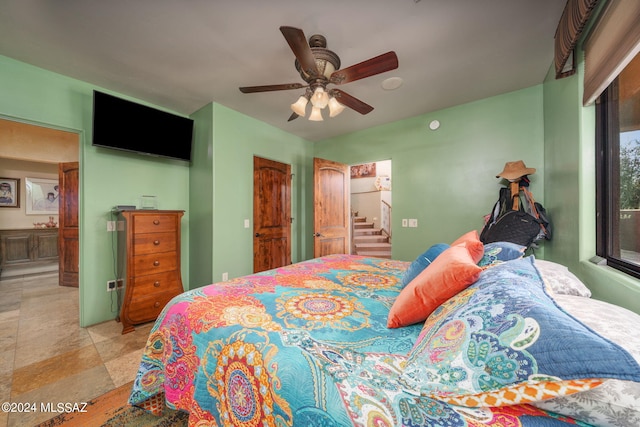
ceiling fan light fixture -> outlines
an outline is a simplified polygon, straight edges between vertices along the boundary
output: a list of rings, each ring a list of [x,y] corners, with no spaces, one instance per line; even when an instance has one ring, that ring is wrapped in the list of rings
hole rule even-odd
[[[390,51],[353,65],[347,68],[341,69],[340,59],[336,53],[328,49],[325,36],[315,34],[307,40],[302,29],[287,26],[280,26],[280,30],[288,44],[295,57],[295,67],[306,84],[298,83],[292,83],[239,87],[241,93],[252,93],[277,91],[306,88],[305,94],[290,106],[293,112],[289,117],[288,122],[302,116],[306,116],[306,109],[310,100],[313,108],[308,119],[314,121],[323,121],[322,110],[328,106],[330,118],[338,115],[347,107],[363,115],[370,113],[373,107],[341,90],[337,89],[327,89],[328,85],[341,85],[390,71],[398,68],[398,59],[395,52]],[[402,78],[391,78],[382,86],[389,91],[402,84]]]
[[[330,112],[330,117],[334,117],[340,114],[345,108],[345,106],[338,101],[335,97],[331,97],[328,104]]]
[[[311,99],[312,106],[322,109],[328,105],[329,101],[329,94],[325,91],[323,87],[319,86],[315,89]]]
[[[311,121],[323,121],[322,115],[321,112],[321,108],[314,106],[313,106],[309,119]]]
[[[300,116],[304,117],[306,114],[306,106],[308,102],[308,98],[303,95],[298,98],[298,99],[295,103],[291,104],[291,108],[293,112],[294,112]]]

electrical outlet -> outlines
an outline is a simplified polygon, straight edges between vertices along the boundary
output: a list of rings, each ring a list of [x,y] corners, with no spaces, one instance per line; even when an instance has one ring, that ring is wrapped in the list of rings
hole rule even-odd
[[[418,220],[416,219],[409,219],[408,224],[409,222],[409,227],[415,228],[418,227]]]
[[[116,284],[117,288],[118,289],[122,289],[124,286],[124,281],[123,279],[119,279],[116,281],[117,285]]]
[[[110,280],[108,281],[107,282],[107,291],[114,291],[116,288],[116,281],[114,280]]]
[[[223,281],[227,281],[228,279],[228,272],[224,272],[223,274],[222,272],[222,279]]]
[[[402,227],[408,227],[408,219],[402,219]]]
[[[116,221],[107,221],[106,228],[108,232],[111,232],[116,231]]]

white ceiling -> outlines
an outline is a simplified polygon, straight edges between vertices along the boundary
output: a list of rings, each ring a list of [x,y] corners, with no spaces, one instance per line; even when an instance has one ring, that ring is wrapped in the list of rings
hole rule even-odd
[[[542,83],[553,61],[554,34],[566,0],[142,0],[0,0],[0,54],[188,115],[213,101],[311,141],[315,141],[406,118]],[[340,56],[343,68],[392,50],[398,54],[399,69],[339,86],[344,91],[376,108],[365,116],[348,109],[337,117],[314,123],[302,118],[287,123],[291,111],[289,107],[304,89],[243,95],[237,87],[303,82],[294,66],[295,57],[278,28],[283,25],[301,28],[307,37],[322,33],[327,39],[328,47]],[[401,77],[405,83],[398,89],[389,92],[381,88],[382,81],[390,77]]]

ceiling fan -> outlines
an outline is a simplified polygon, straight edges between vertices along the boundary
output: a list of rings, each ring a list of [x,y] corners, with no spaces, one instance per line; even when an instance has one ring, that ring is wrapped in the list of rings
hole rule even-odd
[[[329,84],[340,85],[389,71],[398,68],[398,61],[396,53],[391,51],[340,70],[340,59],[337,54],[327,48],[326,38],[321,35],[312,35],[307,42],[304,32],[300,29],[282,25],[280,29],[296,58],[295,66],[306,84],[298,83],[240,87],[240,92],[247,93],[300,89],[306,88],[305,92],[291,107],[294,113],[289,117],[289,121],[306,115],[306,106],[310,100],[312,106],[312,110],[308,120],[317,121],[323,120],[321,110],[328,106],[330,111],[330,117],[334,117],[348,107],[362,114],[367,114],[372,111],[373,107],[339,89],[334,88],[327,90]]]

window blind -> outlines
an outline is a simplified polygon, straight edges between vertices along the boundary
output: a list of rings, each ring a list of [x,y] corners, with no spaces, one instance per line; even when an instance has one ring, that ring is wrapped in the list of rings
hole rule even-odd
[[[640,0],[610,0],[600,15],[591,32],[584,42],[585,68],[583,106],[591,105],[604,90],[636,55],[640,50]]]

